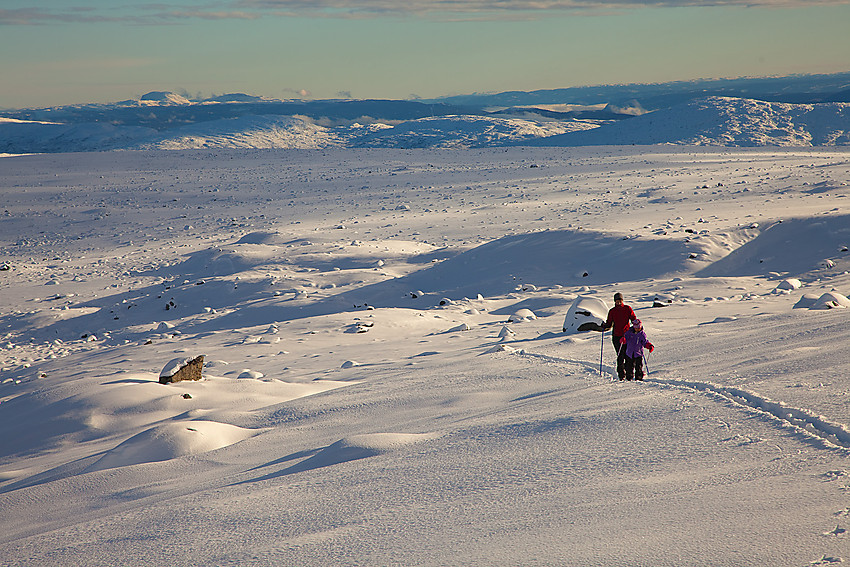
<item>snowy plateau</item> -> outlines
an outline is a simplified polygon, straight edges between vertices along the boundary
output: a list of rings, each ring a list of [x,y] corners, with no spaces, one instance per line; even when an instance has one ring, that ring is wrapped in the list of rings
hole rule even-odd
[[[226,104],[267,104],[243,96],[203,105],[162,93],[126,105],[156,118],[131,124],[67,119],[71,111],[7,115],[0,125],[1,151],[18,154],[0,158],[0,560],[3,566],[485,566],[582,566],[711,567],[836,565],[850,560],[850,254],[849,157],[847,103],[770,103],[731,97],[707,97],[626,118],[594,115],[555,120],[460,114],[365,122],[362,107],[348,117],[221,116]],[[576,317],[601,318],[618,290],[635,310],[653,344],[644,382],[618,381],[610,333],[577,331]],[[202,380],[160,384],[159,375],[203,354]],[[159,128],[173,108],[216,114],[213,119]]]

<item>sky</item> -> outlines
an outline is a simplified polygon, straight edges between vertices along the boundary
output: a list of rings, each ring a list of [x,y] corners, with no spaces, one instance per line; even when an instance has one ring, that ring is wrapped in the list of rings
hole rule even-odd
[[[0,108],[27,108],[91,102],[112,102],[138,97],[150,91],[173,91],[194,97],[239,92],[276,98],[425,98],[481,92],[546,89],[605,84],[648,83],[695,79],[850,72],[850,0],[715,0],[709,3],[690,0],[290,0],[173,0],[167,4],[121,0],[0,0]]]

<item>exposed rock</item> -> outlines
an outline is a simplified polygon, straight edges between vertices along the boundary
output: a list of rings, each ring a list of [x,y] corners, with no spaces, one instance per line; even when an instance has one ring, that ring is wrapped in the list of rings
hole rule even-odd
[[[171,360],[162,370],[158,381],[162,384],[174,383],[188,380],[192,380],[196,381],[201,379],[204,362],[204,355],[200,355],[194,358],[180,358]]]

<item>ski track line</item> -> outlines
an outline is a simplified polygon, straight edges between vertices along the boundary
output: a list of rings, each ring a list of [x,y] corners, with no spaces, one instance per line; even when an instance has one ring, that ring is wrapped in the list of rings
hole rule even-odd
[[[789,406],[784,402],[771,400],[753,392],[734,387],[723,386],[707,382],[679,379],[661,379],[647,377],[643,380],[644,384],[654,384],[689,391],[694,391],[729,402],[779,422],[782,427],[791,428],[807,437],[820,441],[829,448],[839,449],[850,455],[850,430],[845,425],[833,422],[806,409]],[[563,358],[529,352],[523,349],[510,353],[558,364],[576,364],[598,371],[599,365],[583,361]],[[610,371],[611,367],[606,365],[605,370]]]

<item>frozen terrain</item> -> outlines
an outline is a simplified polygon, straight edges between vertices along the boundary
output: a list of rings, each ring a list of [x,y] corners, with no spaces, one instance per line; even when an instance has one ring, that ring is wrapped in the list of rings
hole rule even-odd
[[[629,106],[565,104],[543,104],[524,106],[481,108],[414,101],[271,101],[239,94],[200,102],[192,102],[174,93],[154,92],[135,100],[106,105],[87,105],[0,112],[0,153],[78,152],[129,149],[322,149],[326,148],[469,149],[523,145],[548,146],[629,145],[667,144],[742,147],[777,146],[781,147],[850,146],[850,102],[789,103],[728,96],[699,96],[646,110],[637,100]]]
[[[0,158],[0,561],[9,566],[180,565],[610,565],[653,566],[830,565],[850,560],[850,365],[848,357],[850,288],[850,150],[839,148],[712,148],[688,146],[600,147],[577,148],[217,150],[213,149],[33,155]],[[615,290],[625,294],[655,345],[645,383],[612,381],[613,348],[608,333],[563,331],[571,305],[608,303]],[[157,378],[170,361],[202,354],[206,361],[203,381],[161,385]]]

